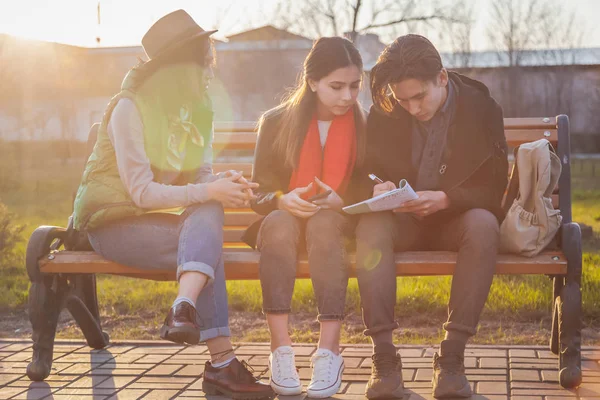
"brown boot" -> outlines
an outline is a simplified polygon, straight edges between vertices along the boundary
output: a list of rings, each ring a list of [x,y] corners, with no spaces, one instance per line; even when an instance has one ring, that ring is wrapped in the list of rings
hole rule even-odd
[[[196,310],[192,305],[187,302],[182,302],[170,309],[163,325],[160,330],[160,336],[162,339],[171,341],[180,344],[184,344],[185,343],[193,345],[198,344],[200,335],[198,326],[196,320]]]
[[[463,342],[452,340],[445,340],[441,342],[440,353],[435,353],[433,363],[433,377],[432,382],[434,398],[446,398],[469,397],[473,394],[470,385],[465,375],[464,358],[464,352],[465,346]]]
[[[251,367],[244,361],[241,362],[236,358],[227,366],[223,368],[214,368],[209,360],[205,364],[205,368],[203,377],[202,388],[206,395],[224,395],[232,399],[246,399],[250,400],[257,399],[271,399],[276,396],[269,384],[263,383],[253,376]]]
[[[368,399],[402,399],[404,395],[404,388],[403,383],[401,358],[393,345],[386,345],[384,349],[381,345],[376,347],[375,352],[372,357],[372,373],[365,390],[365,394]]]

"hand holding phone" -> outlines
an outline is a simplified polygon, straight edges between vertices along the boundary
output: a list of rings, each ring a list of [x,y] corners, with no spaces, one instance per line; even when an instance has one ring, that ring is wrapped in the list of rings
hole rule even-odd
[[[311,202],[315,202],[314,201],[327,198],[332,192],[332,190],[331,189],[323,192],[310,197],[310,198],[307,199],[307,201]]]
[[[322,196],[324,197],[315,200],[309,199],[308,201],[315,204],[323,209],[328,209],[340,212],[344,205],[344,203],[340,196],[329,186],[316,177],[315,177],[314,181],[317,185],[324,192],[317,196]]]
[[[320,210],[320,207],[311,202],[304,200],[301,196],[311,191],[314,183],[311,183],[305,187],[297,188],[280,197],[278,200],[278,208],[289,212],[293,215],[302,218],[308,218],[312,216]]]

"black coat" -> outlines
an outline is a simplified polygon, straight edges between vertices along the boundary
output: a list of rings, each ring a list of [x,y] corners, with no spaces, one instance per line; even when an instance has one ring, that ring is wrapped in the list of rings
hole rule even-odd
[[[286,164],[284,159],[273,147],[278,134],[279,124],[282,114],[283,107],[278,107],[265,113],[260,124],[254,158],[252,181],[259,183],[259,188],[255,191],[256,199],[251,205],[252,209],[257,213],[265,216],[277,209],[277,192],[287,193],[293,170]],[[341,196],[345,205],[353,204],[358,198],[355,183],[359,181],[356,176],[359,170],[355,168],[354,174],[350,180],[346,192]],[[255,247],[256,239],[262,220],[262,218],[251,225],[243,235],[242,240],[251,246]],[[308,130],[310,121],[306,121],[306,131]]]
[[[446,168],[439,181],[440,189],[446,193],[450,200],[450,208],[425,218],[431,222],[456,215],[470,209],[477,208],[487,209],[495,214],[500,222],[503,217],[501,203],[508,179],[507,145],[504,133],[503,116],[502,109],[492,97],[484,84],[450,71],[449,76],[459,89],[455,117],[449,129],[447,142],[440,165],[445,164]],[[392,181],[397,185],[401,179],[405,179],[414,187],[417,175],[417,171],[412,162],[412,116],[397,104],[391,114],[386,114],[372,106],[367,122],[367,151],[364,169],[357,177],[358,197],[363,200],[372,196],[373,183],[367,177],[367,173],[373,173],[385,181]]]

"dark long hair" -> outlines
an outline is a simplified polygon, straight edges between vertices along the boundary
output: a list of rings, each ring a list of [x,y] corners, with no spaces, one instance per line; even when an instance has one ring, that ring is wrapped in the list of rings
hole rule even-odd
[[[397,83],[409,79],[416,79],[422,81],[434,80],[443,68],[441,57],[434,45],[425,37],[414,34],[408,34],[398,38],[384,49],[371,71],[370,82],[373,105],[386,112],[392,112],[394,105],[388,94],[388,84]]]
[[[286,97],[280,107],[283,114],[279,123],[278,134],[274,144],[276,150],[282,157],[287,165],[293,168],[297,167],[300,152],[310,123],[316,110],[317,102],[317,94],[311,91],[309,85],[309,80],[318,81],[338,69],[354,65],[362,72],[363,68],[362,58],[356,47],[347,39],[340,37],[324,37],[317,40],[304,61],[303,71],[299,78],[296,86]],[[357,164],[360,165],[364,159],[366,127],[365,116],[360,106],[357,102],[354,106],[355,125],[357,134]],[[264,115],[259,123],[262,124],[264,120]]]

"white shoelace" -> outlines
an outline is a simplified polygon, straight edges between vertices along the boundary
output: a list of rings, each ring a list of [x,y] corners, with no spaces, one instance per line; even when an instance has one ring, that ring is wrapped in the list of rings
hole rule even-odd
[[[313,382],[327,382],[331,381],[331,377],[332,369],[333,358],[331,354],[327,353],[318,353],[313,356],[312,362],[313,374]],[[328,379],[324,380],[325,375]],[[314,379],[315,378],[321,378],[319,379]]]
[[[283,380],[290,379],[295,380],[299,379],[297,373],[294,363],[293,350],[289,349],[281,349],[276,350],[276,354],[273,358],[273,366],[276,370],[276,376]]]

